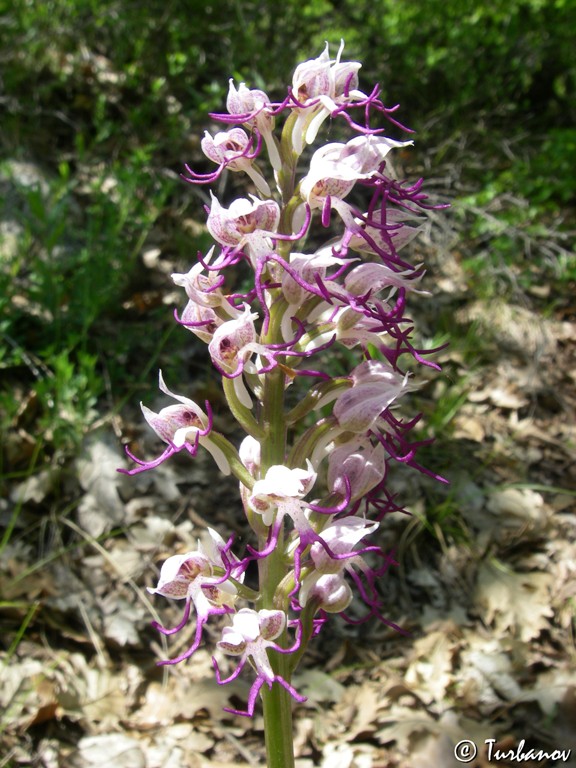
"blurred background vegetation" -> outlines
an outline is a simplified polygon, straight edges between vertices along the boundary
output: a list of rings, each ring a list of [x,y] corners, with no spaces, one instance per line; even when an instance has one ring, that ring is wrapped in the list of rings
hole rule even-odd
[[[0,410],[4,479],[22,477],[47,462],[61,463],[73,455],[86,432],[155,385],[156,367],[185,369],[182,335],[173,338],[170,311],[163,302],[170,279],[148,268],[164,258],[185,267],[208,242],[201,227],[203,192],[184,185],[178,177],[184,163],[197,160],[199,135],[208,124],[205,112],[223,110],[230,76],[281,98],[297,62],[318,56],[327,40],[335,51],[342,37],[346,42],[345,60],[362,60],[361,88],[380,81],[386,104],[402,103],[401,119],[416,130],[415,171],[432,176],[432,189],[453,203],[452,222],[470,295],[489,300],[548,284],[544,299],[551,312],[575,286],[576,270],[569,248],[576,162],[574,30],[576,26],[575,0],[287,0],[281,4],[267,0],[146,0],[4,0],[0,5],[0,334]],[[452,392],[445,409],[450,414],[462,395]],[[465,347],[470,341],[454,338],[451,343]],[[438,327],[451,325],[450,312]]]

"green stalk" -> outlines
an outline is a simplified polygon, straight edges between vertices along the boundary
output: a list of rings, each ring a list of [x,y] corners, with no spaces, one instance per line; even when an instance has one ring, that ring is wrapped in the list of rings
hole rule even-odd
[[[262,689],[264,724],[268,768],[294,768],[292,709],[291,695],[279,684],[275,682],[270,689],[266,685]],[[285,463],[287,429],[284,408],[285,386],[285,374],[279,367],[266,374],[263,389],[261,416],[261,425],[266,433],[261,445],[261,473],[263,477],[270,467]],[[259,608],[288,610],[288,603],[279,605],[275,599],[278,586],[286,574],[286,567],[283,560],[284,538],[281,530],[276,550],[258,562],[260,594]],[[281,317],[278,304],[272,304],[270,322],[264,343],[276,343],[281,337],[279,325]],[[271,652],[270,661],[275,674],[290,682],[289,660],[285,655]],[[288,638],[286,629],[276,642],[283,647],[287,647]],[[266,542],[266,537],[259,537],[259,544],[262,548]]]
[[[257,439],[262,439],[265,435],[264,431],[257,421],[249,408],[242,404],[239,400],[234,387],[234,380],[223,376],[222,381],[223,389],[229,409],[236,420],[243,428],[247,433]]]
[[[270,690],[264,685],[262,692],[264,711],[264,723],[267,758],[267,768],[294,768],[294,762],[291,699],[290,694],[276,682]]]

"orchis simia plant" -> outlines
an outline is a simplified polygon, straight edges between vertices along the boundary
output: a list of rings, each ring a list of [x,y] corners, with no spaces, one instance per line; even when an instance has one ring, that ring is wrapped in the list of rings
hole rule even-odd
[[[343,44],[334,59],[326,48],[318,58],[298,64],[283,102],[272,102],[264,92],[230,81],[226,113],[211,115],[224,129],[201,139],[202,151],[217,167],[210,173],[199,173],[186,165],[185,182],[209,185],[227,171],[246,176],[251,193],[228,202],[211,195],[206,225],[216,244],[185,273],[172,275],[187,297],[175,320],[205,343],[212,362],[221,378],[228,409],[246,435],[238,448],[214,428],[212,407],[171,391],[160,373],[159,388],[174,401],[156,413],[142,404],[143,417],[166,446],[158,458],[144,461],[127,452],[136,465],[128,474],[151,470],[177,452],[208,450],[221,472],[238,478],[240,501],[255,540],[241,554],[234,551],[234,540],[211,529],[195,551],[171,556],[162,566],[157,587],[150,592],[184,602],[182,619],[175,628],[156,627],[166,635],[176,634],[195,616],[196,630],[191,647],[161,664],[175,664],[190,658],[202,642],[203,627],[215,615],[224,626],[218,646],[221,661],[213,660],[217,683],[233,681],[248,667],[253,680],[245,711],[228,711],[252,716],[260,696],[263,702],[268,758],[270,768],[293,766],[290,700],[304,701],[290,679],[310,640],[321,632],[331,613],[351,622],[374,619],[386,622],[377,584],[394,560],[370,541],[386,513],[400,509],[386,487],[388,465],[399,462],[431,474],[417,463],[411,431],[418,419],[402,417],[398,402],[414,386],[404,359],[434,365],[411,342],[412,322],[404,315],[408,293],[417,293],[423,266],[411,264],[400,252],[421,230],[427,204],[421,180],[411,184],[399,181],[391,169],[393,155],[413,142],[386,137],[384,125],[402,133],[408,131],[395,118],[396,107],[384,107],[378,86],[367,92],[359,90],[359,63],[341,61]],[[325,121],[353,136],[346,141],[320,144],[319,137]],[[234,292],[230,274],[241,261],[253,277]],[[258,587],[248,587],[244,577],[250,563],[257,565]],[[221,669],[223,656],[237,657],[231,669]],[[353,599],[366,608],[347,612]]]

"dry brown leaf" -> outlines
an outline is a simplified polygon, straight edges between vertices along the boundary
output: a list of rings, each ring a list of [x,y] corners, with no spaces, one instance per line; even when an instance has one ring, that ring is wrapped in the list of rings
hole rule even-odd
[[[456,643],[449,637],[445,631],[435,631],[425,635],[414,643],[413,651],[414,657],[408,668],[405,678],[406,684],[417,692],[419,698],[429,705],[434,702],[441,707],[444,700],[446,690],[453,680],[453,660]]]
[[[331,676],[320,670],[309,669],[295,676],[293,681],[296,688],[301,694],[306,696],[309,703],[325,704],[337,702],[341,699],[345,691],[345,687],[338,682]]]
[[[67,683],[66,687],[59,693],[59,703],[64,714],[72,719],[83,721],[92,724],[98,723],[101,728],[107,724],[116,725],[119,719],[124,716],[128,709],[128,700],[118,684],[118,680],[112,668],[101,669],[87,662],[83,655],[76,653],[70,656],[61,670],[61,680]]]
[[[142,750],[142,745],[135,739],[121,733],[108,733],[94,736],[87,736],[80,740],[77,751],[71,758],[70,764],[71,768],[102,768],[102,766],[114,766],[114,768],[148,768],[145,755]]]
[[[549,626],[548,618],[554,614],[550,604],[550,590],[552,579],[550,573],[540,572],[518,573],[491,562],[485,562],[480,565],[477,579],[476,602],[485,609],[484,621],[488,624],[494,623],[499,632],[505,633],[512,628],[524,642],[528,642],[538,636],[541,631]]]
[[[4,664],[4,659],[0,658],[1,669],[0,684],[0,711],[2,711],[2,724],[12,729],[25,730],[34,723],[39,723],[52,718],[56,715],[58,705],[56,687],[52,680],[48,679],[46,673],[46,665],[39,660],[26,658],[22,660],[12,659],[9,664]]]
[[[354,741],[360,734],[373,733],[378,725],[378,709],[383,705],[384,697],[382,686],[366,680],[360,686],[356,685],[346,688],[338,706],[335,711],[339,729],[345,728],[345,741]]]
[[[506,525],[517,525],[519,520],[541,525],[545,523],[547,516],[547,508],[541,494],[529,489],[509,488],[495,491],[490,494],[487,504],[488,510],[498,518],[499,523]]]
[[[418,740],[428,734],[435,733],[437,729],[436,720],[425,710],[394,703],[386,713],[384,717],[378,716],[379,724],[384,723],[376,732],[375,736],[381,744],[387,744],[391,742],[395,742],[398,750],[405,754],[411,752]]]
[[[130,716],[130,727],[145,729],[169,725],[182,718],[191,719],[200,712],[206,712],[217,721],[222,716],[224,707],[230,706],[230,696],[236,696],[241,700],[246,700],[249,686],[242,681],[237,680],[225,686],[218,686],[213,677],[206,677],[202,680],[192,681],[183,677],[171,677],[166,686],[154,681],[147,687],[142,706]]]
[[[96,538],[124,520],[124,506],[119,494],[119,488],[125,481],[123,476],[116,470],[122,465],[124,458],[120,452],[118,443],[114,436],[107,433],[100,432],[92,434],[86,438],[82,452],[76,462],[78,479],[85,492],[78,509],[78,519],[81,526],[86,532]]]
[[[502,699],[510,701],[521,697],[521,689],[514,678],[511,660],[498,639],[488,639],[474,632],[468,632],[466,638],[468,642],[467,647],[462,651],[460,660],[462,669],[461,679],[465,681],[476,681],[479,699],[484,701],[489,700],[499,703]]]

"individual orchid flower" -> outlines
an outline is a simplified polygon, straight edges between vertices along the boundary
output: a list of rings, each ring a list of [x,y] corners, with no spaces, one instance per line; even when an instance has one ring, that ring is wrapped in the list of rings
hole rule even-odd
[[[275,516],[282,518],[286,513],[293,519],[301,520],[302,500],[314,486],[317,476],[310,462],[307,461],[307,469],[291,469],[283,465],[275,465],[269,468],[264,478],[256,481],[250,495],[249,502],[253,510],[262,516],[264,524],[269,526],[274,522]]]
[[[226,475],[230,474],[230,464],[223,451],[210,437],[212,426],[212,412],[205,413],[193,400],[173,393],[167,388],[160,370],[159,375],[159,387],[162,392],[178,401],[177,405],[167,406],[156,413],[141,403],[141,408],[145,419],[160,439],[169,445],[159,458],[148,462],[137,459],[126,447],[126,453],[139,466],[130,470],[120,469],[119,471],[130,475],[154,468],[174,454],[185,448],[192,456],[196,454],[198,445],[202,445],[213,457],[220,471]],[[206,403],[208,409],[210,404]]]
[[[239,250],[246,248],[254,267],[258,259],[273,251],[271,239],[276,231],[280,220],[280,210],[278,205],[274,200],[261,201],[254,197],[250,200],[245,198],[239,198],[233,201],[228,209],[222,207],[216,197],[211,193],[212,203],[207,222],[207,228],[216,241],[222,245]]]
[[[225,710],[233,713],[248,716],[253,715],[258,694],[264,684],[270,689],[275,681],[286,689],[299,702],[305,701],[305,697],[301,696],[285,679],[274,673],[268,654],[268,648],[281,653],[292,653],[299,645],[299,637],[293,648],[285,649],[273,642],[284,631],[286,624],[286,614],[279,610],[261,610],[257,612],[245,607],[232,616],[232,626],[224,627],[221,640],[217,644],[218,648],[228,655],[240,657],[240,661],[235,671],[227,679],[222,679],[216,659],[213,659],[218,684],[227,684],[238,677],[249,659],[257,675],[250,690],[246,712],[230,709]]]
[[[181,324],[193,333],[200,339],[206,343],[210,343],[218,327],[225,322],[210,306],[204,306],[190,299],[178,319]]]
[[[411,212],[398,209],[392,209],[388,206],[378,213],[363,214],[362,218],[356,221],[357,226],[349,233],[346,244],[349,248],[360,253],[366,253],[380,256],[386,259],[395,257],[397,253],[422,232],[423,226],[422,218]]]
[[[264,138],[271,165],[275,171],[280,171],[282,164],[275,137],[273,133],[274,125],[274,110],[267,95],[259,89],[250,89],[242,82],[237,90],[232,79],[229,80],[229,91],[227,99],[227,108],[230,114],[236,117],[246,125],[256,129]]]
[[[302,555],[310,544],[319,538],[308,518],[310,512],[315,511],[330,515],[342,511],[350,502],[350,489],[345,479],[345,490],[342,501],[330,507],[321,507],[317,504],[303,500],[315,483],[317,475],[310,460],[306,459],[307,469],[291,469],[282,465],[275,465],[269,468],[264,478],[256,481],[248,498],[248,504],[251,510],[262,516],[263,523],[269,527],[267,544],[263,550],[256,551],[249,545],[249,551],[260,559],[269,556],[277,546],[278,535],[286,516],[290,517],[294,526],[295,536],[288,549],[294,560],[294,579],[297,589],[300,582],[300,565]]]
[[[353,383],[352,387],[339,396],[334,405],[333,412],[341,428],[357,433],[364,433],[372,428],[384,410],[388,408],[406,389],[407,379],[381,361],[367,360],[362,363],[353,370],[350,377]]]
[[[310,255],[299,253],[291,253],[289,263],[283,271],[281,279],[281,288],[288,305],[284,313],[282,324],[283,337],[287,342],[293,335],[291,325],[291,321],[298,311],[302,309],[301,314],[309,321],[315,321],[322,309],[328,306],[325,301],[318,307],[318,296],[310,293],[309,286],[316,287],[317,293],[328,292],[331,287],[340,289],[339,285],[326,276],[327,270],[333,266],[342,267],[353,261],[352,259],[343,259],[334,255],[331,248],[323,248]],[[316,306],[313,311],[307,306],[303,309],[305,301],[312,299],[312,304]],[[318,289],[321,282],[322,290]]]
[[[284,270],[281,285],[284,296],[290,305],[299,306],[310,294],[307,285],[313,285],[317,279],[325,281],[327,269],[333,266],[342,266],[351,263],[352,259],[339,258],[332,253],[332,249],[323,248],[310,255],[294,252],[290,254],[290,271]]]
[[[391,149],[413,145],[412,141],[401,142],[385,137],[369,135],[356,137],[345,144],[339,143],[328,144],[318,149],[311,158],[309,173],[301,180],[300,193],[303,199],[313,208],[324,208],[329,204],[336,209],[348,227],[353,230],[358,228],[352,208],[342,202],[358,181],[376,176]]]
[[[235,319],[223,323],[216,328],[209,342],[208,348],[213,364],[223,376],[234,380],[234,388],[240,402],[247,408],[252,408],[252,400],[242,378],[244,372],[255,374],[269,370],[276,366],[275,351],[265,345],[258,342],[258,335],[253,321],[258,318],[258,314],[251,312],[249,304],[244,304],[244,313]],[[261,367],[251,360],[252,355],[257,355],[259,359],[263,358],[267,361],[265,366]]]
[[[397,272],[384,264],[368,262],[357,266],[348,273],[344,281],[344,287],[351,293],[358,296],[375,294],[385,288],[389,288],[393,292],[398,289],[412,290],[417,293],[426,293],[415,288],[414,284],[423,276],[423,272],[417,269],[413,269]]]
[[[233,320],[229,320],[218,327],[209,344],[208,350],[214,364],[222,374],[232,377],[240,375],[248,358],[252,353],[252,346],[258,337],[253,320],[258,319],[258,314],[251,311],[250,306],[245,303],[243,314]]]
[[[180,623],[173,629],[167,629],[155,622],[155,627],[165,635],[171,635],[181,630],[187,623],[193,606],[196,612],[197,620],[194,642],[184,653],[160,664],[174,664],[189,658],[197,649],[201,641],[203,627],[211,615],[219,615],[231,612],[238,595],[238,587],[230,580],[233,576],[240,585],[243,580],[243,573],[241,564],[229,551],[231,540],[226,544],[217,532],[208,528],[209,539],[205,545],[199,540],[197,550],[180,555],[169,557],[162,566],[157,586],[147,590],[152,594],[158,594],[171,599],[185,599],[186,603],[183,617]],[[221,571],[223,575],[215,575],[215,569]]]
[[[175,284],[184,288],[189,300],[180,317],[176,316],[178,321],[206,343],[210,342],[217,328],[230,318],[238,318],[242,313],[223,293],[221,289],[224,279],[217,269],[220,259],[216,260],[207,274],[203,274],[210,265],[214,249],[212,247],[204,258],[191,268],[188,273],[175,273],[171,275]]]
[[[225,277],[219,273],[219,266],[224,264],[219,256],[214,263],[211,263],[214,251],[214,245],[204,257],[199,260],[187,273],[175,273],[171,275],[173,282],[177,285],[184,288],[189,299],[203,306],[222,308],[232,315],[237,313],[227,300],[221,290]]]
[[[366,99],[366,94],[357,90],[358,82],[358,72],[361,67],[360,62],[339,62],[345,45],[342,40],[335,62],[330,59],[328,42],[325,49],[319,57],[302,63],[297,67],[293,75],[292,92],[298,117],[294,126],[292,140],[296,154],[301,154],[304,140],[307,144],[313,143],[322,124],[328,116],[337,112],[346,104]]]
[[[359,344],[363,346],[370,344],[378,348],[384,343],[383,335],[381,331],[382,326],[379,320],[366,315],[361,307],[344,307],[339,310],[334,319],[334,326],[337,341],[349,350]]]
[[[341,613],[349,606],[353,599],[352,589],[342,574],[338,573],[321,573],[314,571],[303,579],[299,592],[299,602],[303,608],[313,600],[319,609],[327,613]]]
[[[218,132],[214,137],[206,131],[201,143],[202,150],[208,158],[219,165],[219,170],[225,168],[232,171],[243,171],[251,178],[260,193],[266,197],[271,196],[270,187],[264,178],[253,166],[253,162],[259,150],[251,151],[252,140],[242,128],[235,127],[228,131]],[[194,180],[194,176],[189,180]]]

